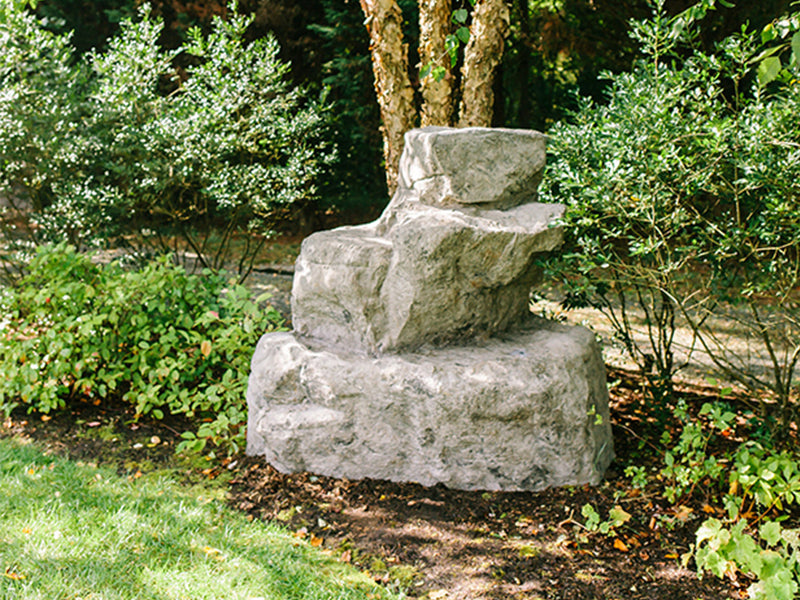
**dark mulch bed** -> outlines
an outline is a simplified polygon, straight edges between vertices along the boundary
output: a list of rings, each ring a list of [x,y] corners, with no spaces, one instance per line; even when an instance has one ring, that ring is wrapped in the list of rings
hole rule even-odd
[[[700,581],[692,569],[681,566],[681,555],[689,550],[697,524],[716,509],[701,496],[676,507],[662,499],[657,481],[643,490],[634,489],[622,472],[628,464],[657,469],[662,454],[649,445],[670,422],[660,423],[645,406],[637,378],[624,372],[612,373],[612,411],[617,457],[602,485],[558,489],[537,493],[481,493],[371,480],[351,481],[307,474],[282,475],[256,457],[194,463],[176,461],[173,452],[184,424],[178,421],[134,421],[130,410],[80,404],[43,422],[40,416],[15,413],[1,429],[3,434],[34,438],[56,452],[81,460],[107,463],[132,476],[142,471],[172,467],[189,479],[215,479],[227,487],[230,505],[261,519],[275,520],[324,551],[369,571],[376,580],[403,587],[409,596],[435,599],[592,599],[705,600],[746,597],[747,582],[718,581],[710,576]],[[581,510],[590,503],[605,520],[611,507],[619,506],[632,517],[611,536],[585,531]],[[694,407],[713,398],[713,391],[689,387],[679,392]]]

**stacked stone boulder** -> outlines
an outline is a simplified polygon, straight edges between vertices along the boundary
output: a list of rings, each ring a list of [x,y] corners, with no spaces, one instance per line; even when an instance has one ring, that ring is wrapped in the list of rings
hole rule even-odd
[[[528,130],[424,128],[407,133],[397,191],[381,217],[373,223],[317,233],[304,240],[297,262],[292,294],[293,332],[265,334],[255,350],[247,395],[249,410],[247,453],[262,456],[282,472],[306,471],[351,479],[374,478],[444,485],[460,489],[537,490],[552,486],[597,483],[613,457],[605,372],[598,345],[590,331],[533,317],[528,309],[530,292],[538,280],[537,259],[557,249],[563,239],[557,221],[564,207],[535,201],[545,159],[545,136]]]

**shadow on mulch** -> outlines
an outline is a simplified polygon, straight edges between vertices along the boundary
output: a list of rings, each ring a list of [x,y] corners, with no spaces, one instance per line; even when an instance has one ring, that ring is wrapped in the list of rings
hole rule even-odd
[[[438,600],[529,599],[710,600],[744,598],[748,582],[720,581],[710,576],[700,581],[691,569],[681,566],[681,555],[690,549],[697,526],[713,508],[701,497],[676,508],[663,499],[657,481],[640,490],[632,487],[629,479],[622,476],[625,466],[638,464],[649,470],[659,467],[662,453],[649,445],[670,422],[660,423],[645,406],[638,379],[627,372],[612,372],[612,415],[617,457],[601,486],[566,487],[537,493],[468,492],[373,480],[350,481],[306,473],[287,475],[279,473],[259,458],[245,457],[219,462],[177,460],[173,451],[187,425],[179,421],[134,421],[132,410],[79,404],[42,422],[41,415],[12,414],[0,434],[32,438],[50,450],[80,460],[109,464],[130,476],[166,468],[190,480],[215,479],[228,493],[228,504],[257,518],[276,521],[322,550],[368,571],[377,581],[403,588],[410,597]],[[614,506],[630,514],[630,519],[607,535],[586,531],[582,509],[589,503],[604,521]],[[678,391],[692,407],[714,399],[713,391],[697,388]]]

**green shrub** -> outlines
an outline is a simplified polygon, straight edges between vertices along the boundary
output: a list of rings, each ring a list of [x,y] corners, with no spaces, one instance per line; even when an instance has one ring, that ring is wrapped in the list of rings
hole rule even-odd
[[[660,2],[653,19],[633,26],[645,54],[630,73],[608,76],[612,81],[608,104],[600,107],[586,101],[571,123],[560,123],[549,132],[552,142],[542,197],[569,205],[564,220],[567,241],[566,252],[548,267],[566,283],[567,305],[590,304],[606,313],[627,350],[650,380],[655,398],[670,394],[672,375],[682,366],[675,361],[674,334],[682,318],[721,369],[746,384],[774,392],[779,400],[779,435],[786,434],[797,410],[792,395],[794,374],[800,357],[800,324],[797,320],[800,282],[800,122],[795,116],[800,113],[800,18],[796,15],[777,20],[760,36],[744,31],[721,42],[713,54],[690,50],[697,22],[714,3],[709,0],[669,19]],[[735,319],[759,341],[771,364],[766,375],[753,370],[745,356],[736,356],[709,323],[712,316]],[[630,307],[638,307],[644,315],[645,342],[634,339]]]
[[[1,303],[5,319],[0,330],[0,407],[7,412],[22,404],[45,413],[63,408],[68,401],[81,398],[125,402],[134,406],[137,414],[163,418],[165,414],[184,415],[201,424],[196,431],[185,433],[186,447],[202,451],[207,441],[235,453],[242,445],[246,415],[245,394],[251,353],[260,335],[280,325],[278,312],[251,301],[249,291],[214,274],[190,275],[164,258],[151,262],[141,270],[125,271],[115,264],[99,266],[67,245],[40,247],[17,288],[6,289]]]
[[[266,38],[246,44],[243,37],[252,18],[234,15],[227,21],[215,17],[208,36],[193,28],[187,43],[173,52],[157,45],[164,26],[144,4],[136,21],[127,19],[105,50],[77,59],[67,37],[50,33],[14,0],[1,0],[0,37],[8,50],[0,60],[0,180],[0,189],[18,210],[6,224],[18,224],[20,213],[30,215],[30,236],[34,242],[68,242],[80,248],[120,236],[148,251],[191,250],[204,266],[218,271],[229,257],[230,244],[237,236],[256,244],[237,249],[242,272],[271,229],[276,215],[285,215],[288,206],[317,199],[317,179],[336,155],[325,139],[327,112],[323,101],[314,101],[289,85],[289,67],[277,59],[279,49],[274,39]],[[179,71],[172,62],[179,53],[189,66]],[[184,241],[174,246],[176,236]]]
[[[665,497],[673,503],[684,502],[694,494],[702,495],[706,503],[724,507],[727,518],[706,518],[696,531],[696,541],[691,551],[684,556],[685,564],[693,557],[699,573],[708,572],[718,577],[735,577],[738,571],[756,580],[748,589],[749,597],[758,600],[792,600],[800,589],[800,529],[785,527],[786,520],[800,504],[800,470],[796,454],[752,441],[741,442],[733,447],[727,441],[736,437],[737,415],[722,403],[705,403],[696,416],[690,415],[684,406],[679,406],[675,414],[684,424],[678,441],[665,455],[665,465],[659,474],[665,486]]]

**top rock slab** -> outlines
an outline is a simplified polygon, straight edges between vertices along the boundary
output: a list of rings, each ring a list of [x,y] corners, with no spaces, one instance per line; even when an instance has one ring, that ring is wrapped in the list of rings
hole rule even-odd
[[[494,128],[479,128],[457,129],[441,127],[427,127],[406,132],[404,150],[400,161],[399,188],[413,193],[421,203],[438,207],[452,207],[460,205],[481,205],[486,208],[505,209],[536,200],[536,190],[540,182],[545,163],[546,149],[546,136],[535,131]]]

